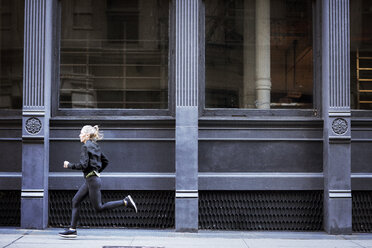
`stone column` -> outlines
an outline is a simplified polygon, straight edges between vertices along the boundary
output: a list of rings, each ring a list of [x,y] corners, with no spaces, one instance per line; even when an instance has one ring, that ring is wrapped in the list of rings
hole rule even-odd
[[[271,76],[270,71],[270,64],[271,60],[270,55],[270,0],[256,0],[256,65],[256,107],[259,109],[269,109],[270,107]]]
[[[200,0],[180,0],[174,1],[175,7],[175,40],[175,59],[176,103],[176,197],[176,214],[175,219],[176,231],[183,231],[196,232],[198,229],[198,87],[199,75],[198,71],[199,67],[199,26],[198,22],[199,18]]]
[[[350,73],[349,8],[349,0],[322,0],[322,91],[324,127],[323,160],[324,184],[324,230],[330,234],[352,234],[352,209],[351,186],[351,141],[350,118]]]
[[[244,79],[243,88],[244,86],[243,93],[243,108],[255,108],[255,102],[256,98],[255,89],[256,88],[255,83],[255,23],[254,14],[255,4],[255,0],[244,0],[244,69],[244,76],[243,81]]]
[[[21,228],[46,228],[48,224],[48,183],[49,161],[49,129],[50,107],[50,93],[52,77],[52,30],[53,22],[52,13],[54,0],[25,0],[24,57],[23,107],[22,156],[22,181],[21,204]]]

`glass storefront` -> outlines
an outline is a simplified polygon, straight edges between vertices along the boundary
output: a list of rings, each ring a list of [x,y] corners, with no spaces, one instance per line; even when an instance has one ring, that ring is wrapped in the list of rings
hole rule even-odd
[[[22,104],[23,73],[23,57],[24,35],[24,0],[1,0],[0,3],[0,76],[0,109],[22,109]]]
[[[312,1],[304,0],[205,0],[205,7],[205,78],[206,83],[205,102],[206,108],[258,108],[262,109],[277,108],[312,108],[313,104],[313,38]]]
[[[118,0],[61,0],[62,9],[60,53],[60,81],[59,108],[147,109],[168,109],[168,80],[169,0],[128,0],[124,1]]]
[[[371,24],[372,20],[372,2],[367,0],[352,0],[350,3],[350,58],[350,71],[351,79],[350,77],[351,103],[351,109],[372,109],[372,28]]]
[[[163,0],[78,0],[62,0],[61,5],[60,74],[59,91],[59,108],[146,109],[167,109],[169,105],[168,98],[169,75],[169,0]],[[244,109],[267,108],[295,108],[312,109],[313,102],[313,0],[205,0],[205,108],[239,108]],[[0,109],[22,109],[24,0],[2,0],[0,11]],[[351,108],[356,109],[372,109],[372,28],[369,24],[372,19],[372,2],[367,0],[352,0],[350,4],[350,22]]]

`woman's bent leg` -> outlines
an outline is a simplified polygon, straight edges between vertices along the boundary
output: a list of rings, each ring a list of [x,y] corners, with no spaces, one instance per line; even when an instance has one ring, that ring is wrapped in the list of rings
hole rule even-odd
[[[89,178],[88,178],[87,182],[89,186],[89,196],[91,203],[95,209],[96,211],[100,212],[105,210],[112,209],[116,208],[120,206],[124,206],[124,202],[123,200],[113,201],[102,204],[101,195],[101,190],[100,192],[101,186],[101,178],[93,176]]]
[[[79,217],[80,208],[80,204],[88,194],[89,191],[87,183],[85,182],[79,189],[77,193],[75,195],[72,201],[72,212],[71,227],[72,229],[76,229],[77,224]]]

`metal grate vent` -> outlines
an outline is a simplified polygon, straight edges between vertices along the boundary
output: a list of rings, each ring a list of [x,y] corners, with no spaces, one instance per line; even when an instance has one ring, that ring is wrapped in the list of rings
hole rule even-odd
[[[130,193],[136,203],[138,210],[137,214],[126,208],[119,208],[112,210],[99,213],[96,213],[89,201],[89,197],[83,201],[81,206],[79,226],[104,227],[120,227],[143,228],[174,228],[174,223],[175,209],[174,205],[175,199],[175,195],[173,191],[135,191],[131,192],[117,191],[102,191],[102,201],[104,202],[126,198],[124,197]],[[60,191],[56,190],[49,192],[49,225],[55,227],[64,227],[70,225],[71,211],[71,203],[76,191]]]
[[[372,230],[372,191],[353,191],[352,194],[352,222],[353,232],[371,232]]]
[[[240,192],[218,191],[205,191],[199,193],[199,229],[205,229],[228,230],[279,230],[318,231],[322,230],[323,220],[323,191],[244,191]]]
[[[20,218],[21,198],[21,192],[19,191],[0,191],[0,226],[20,226]]]

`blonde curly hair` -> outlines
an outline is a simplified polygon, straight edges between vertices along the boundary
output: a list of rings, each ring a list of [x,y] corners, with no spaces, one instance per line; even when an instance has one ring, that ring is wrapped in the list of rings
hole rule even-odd
[[[88,134],[89,134],[89,139],[93,141],[97,141],[103,139],[103,133],[99,131],[99,129],[98,125],[93,126],[89,125],[85,125],[81,130],[81,133]]]

